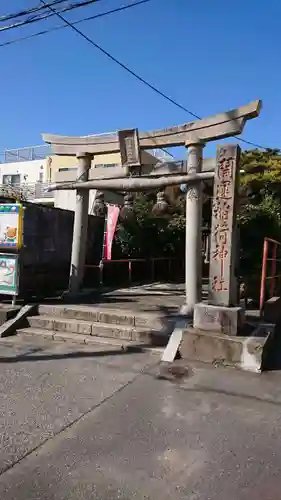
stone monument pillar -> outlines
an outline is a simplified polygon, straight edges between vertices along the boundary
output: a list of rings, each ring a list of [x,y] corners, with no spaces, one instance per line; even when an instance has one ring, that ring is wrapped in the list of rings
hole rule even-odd
[[[185,314],[192,314],[194,309],[195,304],[201,300],[202,288],[202,237],[201,233],[202,219],[202,182],[187,186],[186,201],[186,243],[185,266],[186,305]],[[185,143],[188,149],[187,170],[187,174],[196,174],[201,172],[202,168],[202,153],[204,144],[199,142],[195,143]]]
[[[81,189],[82,190],[77,189],[76,194],[76,204],[74,218],[73,237],[72,248],[71,263],[69,285],[69,293],[74,295],[78,293],[82,284],[84,273],[84,269],[86,253],[86,247],[88,223],[89,195],[89,190]],[[89,172],[93,155],[83,152],[77,154],[78,166],[77,170],[78,174],[77,182],[84,182],[88,180],[89,176]]]
[[[235,274],[237,267],[237,254],[238,246],[236,240],[238,235],[237,226],[237,216],[240,158],[240,148],[236,145],[219,146],[217,151],[212,210],[212,221],[209,277],[208,304],[201,303],[196,305],[194,313],[194,328],[236,336],[244,320],[243,309],[239,307],[237,289],[238,283]]]

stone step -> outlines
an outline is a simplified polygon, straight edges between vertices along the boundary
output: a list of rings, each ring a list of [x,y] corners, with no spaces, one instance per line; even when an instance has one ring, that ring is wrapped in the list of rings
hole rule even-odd
[[[160,355],[164,352],[162,347],[154,347],[149,344],[127,341],[120,339],[106,337],[77,334],[69,332],[61,332],[30,327],[17,330],[17,335],[19,335],[22,340],[30,340],[30,338],[46,339],[61,342],[66,342],[85,345],[93,345],[106,348],[111,350],[115,348],[118,352],[120,349],[125,350],[132,351],[136,350],[147,351]]]
[[[39,315],[52,316],[63,318],[105,323],[119,325],[138,327],[150,327],[153,329],[161,329],[164,327],[169,328],[174,321],[173,315],[168,318],[164,315],[156,312],[142,312],[118,308],[118,303],[115,308],[102,305],[58,305],[40,304],[38,310]]]
[[[113,346],[119,348],[127,348],[133,344],[129,341],[125,341],[120,339],[97,336],[86,335],[73,333],[69,332],[61,332],[53,330],[49,330],[30,327],[28,328],[17,329],[17,334],[23,337],[39,337],[45,339],[49,339],[59,341],[63,341],[76,343],[81,344],[93,344]]]
[[[137,327],[125,325],[109,324],[105,323],[88,321],[77,319],[59,317],[43,315],[39,315],[37,316],[31,316],[27,318],[28,324],[33,328],[41,329],[49,331],[56,331],[62,333],[72,333],[92,336],[122,339],[122,340],[131,341],[156,345],[165,345],[168,341],[169,335],[165,332],[154,330],[148,327]]]
[[[263,353],[268,337],[251,337],[229,336],[222,334],[216,334],[209,332],[205,332],[191,328],[184,329],[181,343],[179,347],[179,351],[182,358],[191,361],[199,361],[213,364],[217,366],[221,365],[230,366],[234,366],[241,369],[255,372],[259,372],[261,369]]]

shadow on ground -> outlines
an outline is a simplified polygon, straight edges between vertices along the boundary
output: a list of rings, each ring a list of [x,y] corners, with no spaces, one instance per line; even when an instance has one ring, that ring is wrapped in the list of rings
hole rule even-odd
[[[129,346],[124,349],[123,348],[117,349],[112,349],[97,351],[80,351],[61,353],[43,354],[44,348],[33,348],[22,354],[15,356],[0,356],[0,364],[10,363],[25,362],[45,361],[52,360],[73,359],[82,358],[86,359],[89,358],[96,358],[110,356],[116,356],[133,354],[146,352],[142,346]]]

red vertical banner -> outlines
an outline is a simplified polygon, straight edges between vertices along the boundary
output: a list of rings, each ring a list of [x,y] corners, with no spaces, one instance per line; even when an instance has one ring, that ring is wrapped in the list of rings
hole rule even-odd
[[[108,204],[108,208],[106,226],[104,238],[104,259],[107,260],[111,260],[112,256],[112,244],[113,242],[120,210],[119,206],[109,205]]]

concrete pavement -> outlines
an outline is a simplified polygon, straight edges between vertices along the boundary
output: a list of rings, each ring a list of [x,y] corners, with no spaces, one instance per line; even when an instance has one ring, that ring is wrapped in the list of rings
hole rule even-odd
[[[93,500],[134,499],[243,500],[252,497],[256,500],[275,500],[281,498],[281,375],[277,373],[258,375],[238,372],[233,369],[216,369],[201,365],[191,365],[188,378],[174,383],[157,379],[159,354],[143,353],[125,354],[115,349],[97,348],[45,341],[30,344],[16,338],[0,343],[0,428],[1,440],[0,463],[0,498],[7,500]]]

